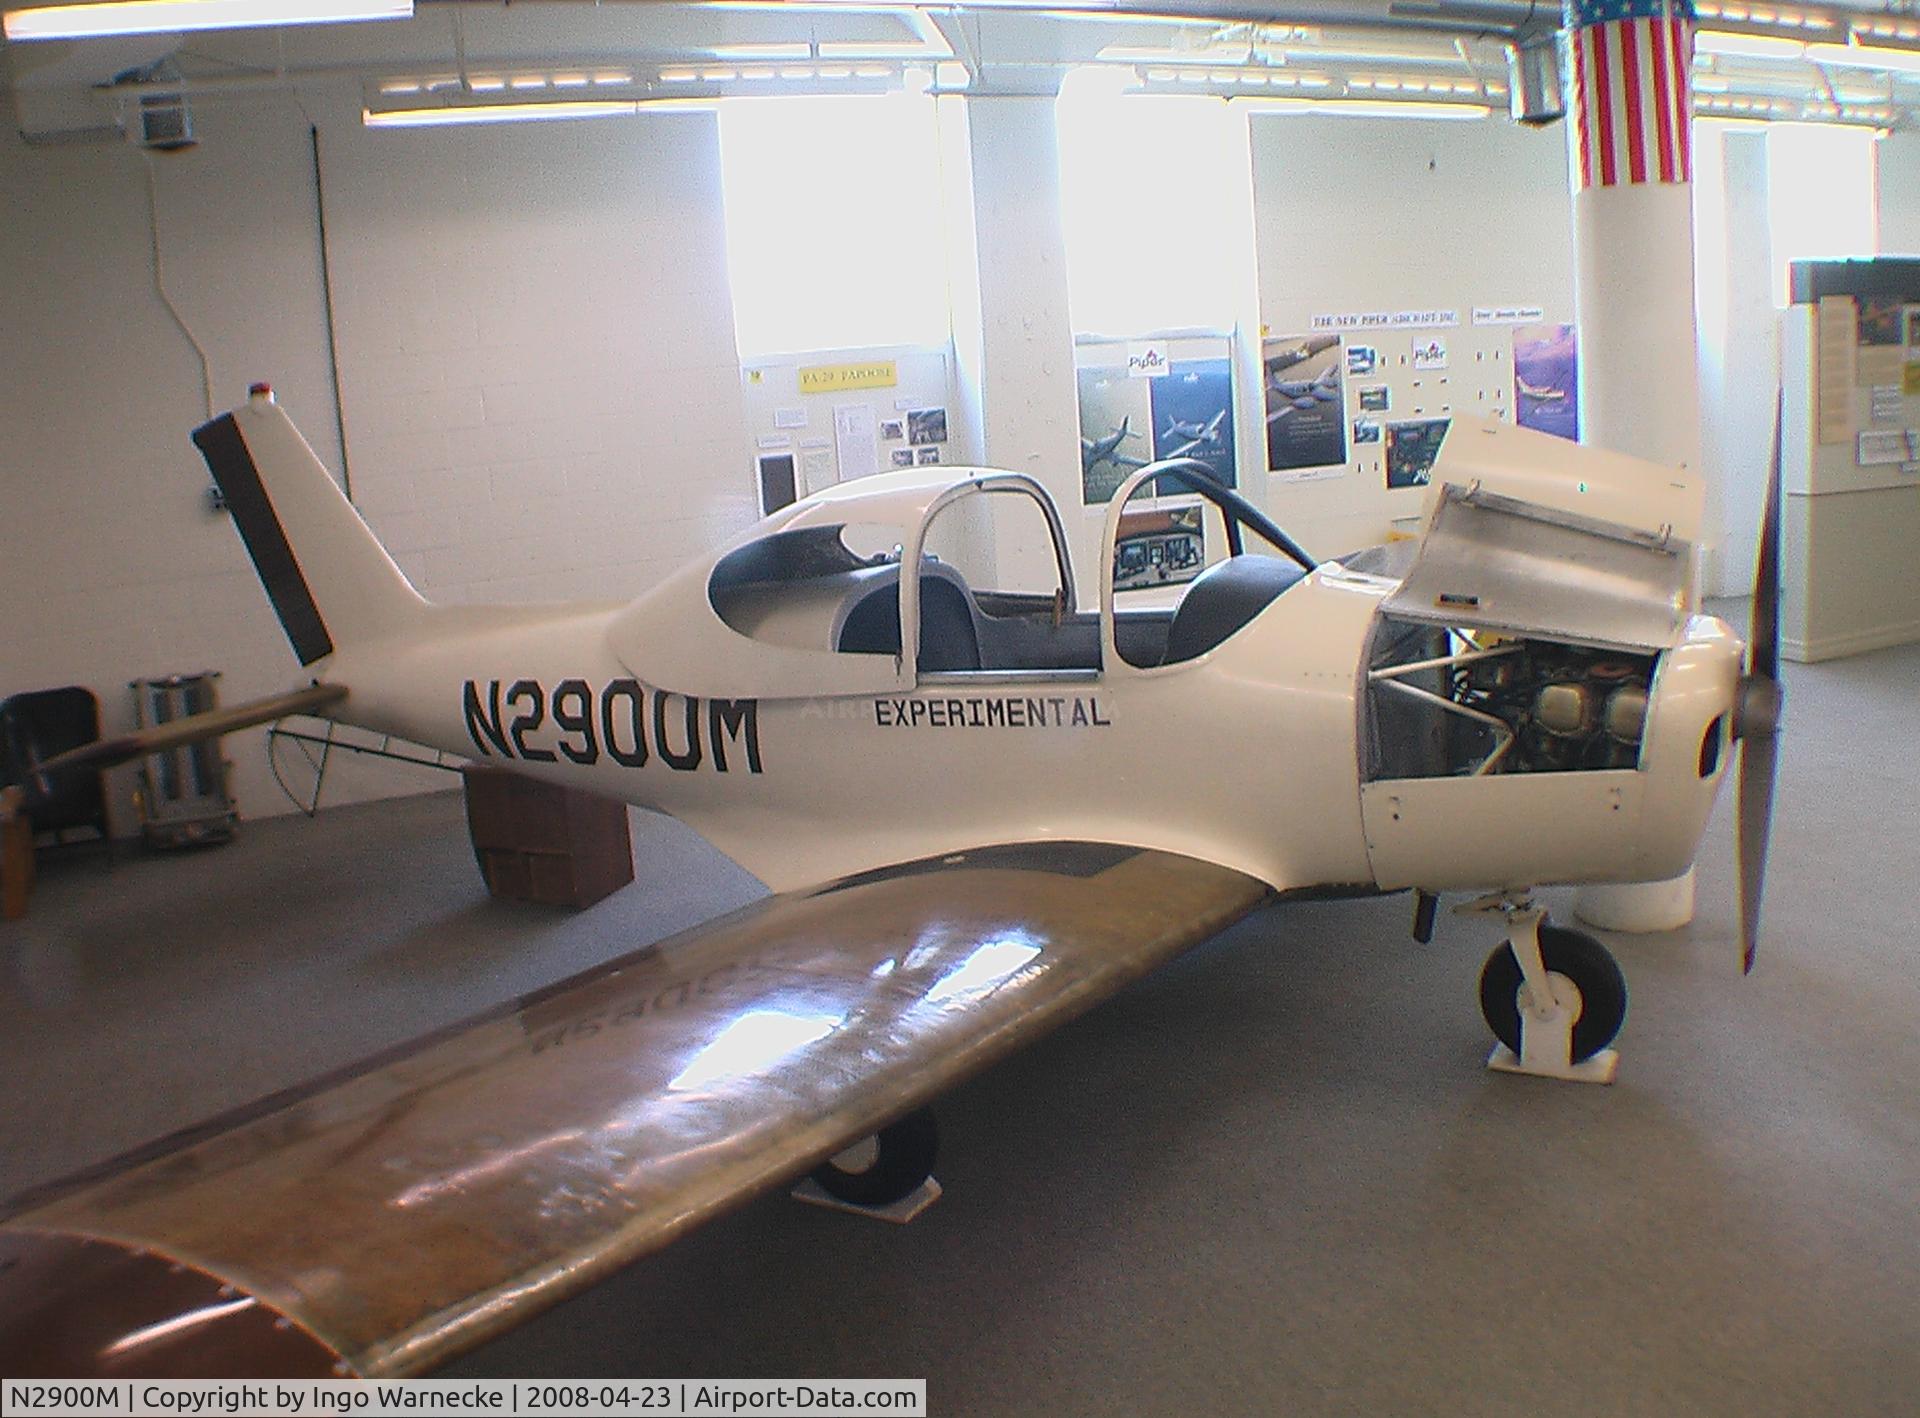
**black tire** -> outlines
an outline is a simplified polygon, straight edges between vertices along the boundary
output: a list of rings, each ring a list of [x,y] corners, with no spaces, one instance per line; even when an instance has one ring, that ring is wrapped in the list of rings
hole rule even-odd
[[[1572,1063],[1581,1063],[1611,1044],[1623,1025],[1627,1004],[1627,986],[1620,968],[1606,947],[1593,937],[1579,931],[1543,924],[1539,931],[1542,961],[1548,972],[1563,976],[1579,990],[1580,1004],[1572,1032]],[[1480,979],[1480,1001],[1485,1020],[1498,1040],[1517,1055],[1521,1047],[1520,1010],[1517,995],[1524,978],[1511,946],[1504,943],[1488,958]]]
[[[933,1112],[924,1108],[881,1130],[876,1136],[877,1147],[872,1163],[858,1170],[848,1170],[830,1159],[812,1172],[812,1179],[831,1196],[855,1206],[887,1206],[910,1195],[928,1179],[936,1162],[937,1132]]]

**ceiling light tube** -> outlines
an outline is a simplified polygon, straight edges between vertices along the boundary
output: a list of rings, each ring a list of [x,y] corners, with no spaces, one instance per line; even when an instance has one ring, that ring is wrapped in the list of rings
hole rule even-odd
[[[1816,64],[1877,69],[1906,73],[1920,73],[1920,50],[1879,46],[1816,43],[1805,46],[1805,58]]]
[[[363,125],[370,128],[395,127],[430,127],[634,116],[643,112],[677,112],[712,110],[716,99],[683,98],[640,100],[573,100],[471,104],[376,111],[363,108]]]
[[[1758,58],[1798,59],[1808,47],[1803,41],[1784,37],[1702,29],[1695,34],[1695,53]]]
[[[1389,118],[1414,118],[1464,121],[1485,119],[1493,112],[1488,105],[1428,101],[1295,99],[1242,96],[1228,101],[1256,112],[1269,111],[1305,115]]]
[[[4,15],[5,38],[15,42],[159,33],[177,33],[270,26],[365,21],[411,17],[414,0],[104,0],[100,3],[65,4],[7,10]]]

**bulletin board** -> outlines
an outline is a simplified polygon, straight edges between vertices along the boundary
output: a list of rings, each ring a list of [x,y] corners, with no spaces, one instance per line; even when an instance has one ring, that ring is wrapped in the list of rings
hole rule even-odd
[[[1353,477],[1367,488],[1393,491],[1424,486],[1450,421],[1458,414],[1527,422],[1541,408],[1577,408],[1577,383],[1572,375],[1572,327],[1548,325],[1539,307],[1480,307],[1469,310],[1332,313],[1315,316],[1303,333],[1264,333],[1262,343],[1268,472],[1283,483]],[[1548,383],[1530,384],[1535,396],[1524,396],[1515,381],[1515,352],[1522,342],[1547,344],[1563,333],[1567,359]]]
[[[742,375],[755,470],[765,513],[776,509],[778,493],[790,485],[796,499],[858,477],[929,464],[970,462],[973,454],[961,450],[953,362],[947,349],[888,347],[791,355],[743,363]]]

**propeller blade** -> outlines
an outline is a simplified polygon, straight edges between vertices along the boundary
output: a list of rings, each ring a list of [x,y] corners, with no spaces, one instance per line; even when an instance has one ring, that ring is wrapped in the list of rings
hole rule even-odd
[[[1771,735],[1750,737],[1742,744],[1738,789],[1738,838],[1743,956],[1743,973],[1751,973],[1756,958],[1778,749],[1778,737]]]
[[[111,738],[103,739],[64,752],[35,765],[28,775],[28,782],[41,782],[57,774],[84,768],[102,770],[151,754],[199,742],[294,714],[311,713],[344,699],[349,691],[345,685],[314,685],[301,690],[186,717]]]
[[[1777,729],[1783,697],[1779,677],[1779,604],[1781,589],[1781,518],[1784,394],[1777,398],[1771,466],[1760,532],[1749,635],[1747,672],[1740,684],[1733,729],[1741,744],[1738,792],[1738,841],[1744,973],[1751,973],[1756,956],[1778,753]]]
[[[1749,640],[1748,673],[1777,680],[1779,667],[1779,603],[1781,591],[1781,530],[1783,401],[1777,403],[1771,467],[1760,532]]]

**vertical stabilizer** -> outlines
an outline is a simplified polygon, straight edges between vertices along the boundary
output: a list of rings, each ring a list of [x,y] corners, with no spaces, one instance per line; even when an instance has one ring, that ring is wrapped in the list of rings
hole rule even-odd
[[[224,497],[273,606],[303,666],[332,656],[341,644],[377,638],[414,627],[427,607],[264,385],[255,385],[245,406],[202,425],[192,435]]]

